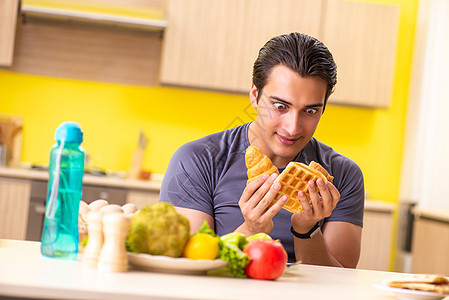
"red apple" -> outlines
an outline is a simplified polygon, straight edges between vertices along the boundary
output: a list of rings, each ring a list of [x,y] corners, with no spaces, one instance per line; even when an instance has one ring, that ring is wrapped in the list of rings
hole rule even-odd
[[[246,267],[246,273],[248,277],[258,279],[273,280],[279,278],[285,270],[288,257],[284,248],[280,242],[269,239],[256,239],[251,241],[244,247],[243,252],[247,254],[251,260]]]

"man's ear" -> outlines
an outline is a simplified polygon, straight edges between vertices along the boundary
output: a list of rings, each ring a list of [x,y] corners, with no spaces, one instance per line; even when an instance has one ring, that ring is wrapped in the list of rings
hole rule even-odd
[[[257,101],[258,95],[258,90],[254,84],[253,82],[249,93],[251,104],[253,107],[253,108],[257,109],[258,99]]]

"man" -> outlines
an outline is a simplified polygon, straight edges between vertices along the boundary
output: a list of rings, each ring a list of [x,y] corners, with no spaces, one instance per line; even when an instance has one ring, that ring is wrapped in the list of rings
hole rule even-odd
[[[189,219],[192,232],[196,232],[204,220],[220,235],[235,231],[240,232],[247,236],[260,232],[265,232],[275,239],[280,239],[287,251],[290,261],[300,260],[304,263],[355,268],[359,259],[364,205],[364,187],[362,171],[354,162],[312,137],[324,111],[326,103],[336,83],[336,66],[330,52],[320,41],[297,32],[273,38],[263,46],[253,68],[253,82],[250,92],[250,101],[258,113],[255,121],[185,144],[176,151],[170,162],[161,187],[160,200],[171,202],[179,212]],[[311,199],[310,205],[302,192],[299,196],[304,212],[293,214],[281,208],[286,201],[283,197],[274,205],[269,207],[281,185],[273,183],[277,174],[260,177],[246,186],[247,176],[245,162],[245,150],[250,145],[258,147],[281,172],[291,160],[308,164],[312,160],[321,164],[334,178],[331,184],[320,179],[308,182]]]

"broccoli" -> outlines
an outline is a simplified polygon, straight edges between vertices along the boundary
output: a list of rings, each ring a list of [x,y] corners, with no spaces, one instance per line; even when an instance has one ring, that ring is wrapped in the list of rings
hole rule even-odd
[[[184,216],[177,213],[172,205],[166,202],[159,202],[147,206],[131,217],[131,224],[129,234],[127,240],[127,249],[132,252],[141,253],[146,253],[154,255],[163,255],[173,257],[181,257],[185,245],[189,239],[190,227],[188,219]]]

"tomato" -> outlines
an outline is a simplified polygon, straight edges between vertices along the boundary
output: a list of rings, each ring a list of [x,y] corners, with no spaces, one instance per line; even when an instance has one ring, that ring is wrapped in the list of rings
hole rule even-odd
[[[243,252],[247,254],[251,259],[249,263],[246,267],[246,273],[248,277],[258,279],[273,280],[279,278],[285,270],[288,257],[284,248],[280,242],[268,239],[256,239],[251,241],[244,247]]]

